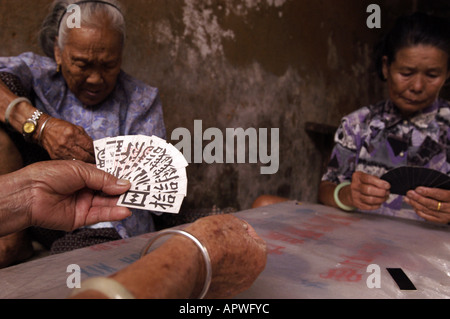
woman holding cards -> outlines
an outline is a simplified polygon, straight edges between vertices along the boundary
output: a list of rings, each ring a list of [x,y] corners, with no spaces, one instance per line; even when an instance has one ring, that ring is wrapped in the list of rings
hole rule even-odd
[[[343,118],[335,137],[336,144],[333,150],[330,162],[319,187],[319,199],[322,203],[349,211],[355,210],[442,223],[450,223],[450,191],[423,187],[409,190],[405,197],[390,193],[391,184],[379,178],[386,172],[396,167],[405,166],[418,166],[434,169],[446,174],[450,173],[450,103],[438,97],[450,74],[450,31],[448,22],[422,14],[400,18],[379,47],[376,64],[380,75],[387,84],[389,96],[387,100],[360,109]]]
[[[57,0],[53,2],[49,15],[45,18],[40,35],[40,44],[47,58],[30,52],[14,57],[0,58],[0,119],[0,174],[5,174],[42,159],[75,159],[95,163],[93,140],[108,137],[140,134],[165,138],[165,129],[162,108],[157,89],[138,81],[121,70],[125,33],[125,20],[119,4],[116,0],[94,1]],[[63,251],[88,244],[92,236],[101,241],[124,238],[153,230],[152,215],[142,211],[121,222],[99,224],[92,227],[96,229],[84,230],[86,239],[78,238],[76,243],[66,243],[59,249]],[[73,26],[70,21],[80,18],[80,27]],[[73,16],[77,12],[73,5],[80,9],[78,18]],[[24,90],[17,90],[21,83]],[[2,247],[0,242],[0,260]]]

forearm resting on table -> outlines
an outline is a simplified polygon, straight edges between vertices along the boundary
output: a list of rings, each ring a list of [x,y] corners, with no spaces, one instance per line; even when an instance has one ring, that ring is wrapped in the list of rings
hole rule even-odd
[[[321,181],[319,188],[319,202],[325,205],[337,208],[339,208],[334,198],[334,192],[337,186],[336,184],[328,181]],[[344,187],[340,190],[338,195],[340,200],[343,204],[352,207],[353,203],[351,195],[351,186],[349,185]]]
[[[156,299],[167,299],[172,298],[176,299],[195,298],[199,296],[204,284],[205,278],[205,273],[203,257],[197,247],[190,239],[179,236],[173,236],[159,248],[152,251],[139,260],[126,268],[121,270],[110,277],[125,287],[135,298]],[[85,299],[108,298],[100,292],[93,290],[87,290],[72,297],[74,298]]]

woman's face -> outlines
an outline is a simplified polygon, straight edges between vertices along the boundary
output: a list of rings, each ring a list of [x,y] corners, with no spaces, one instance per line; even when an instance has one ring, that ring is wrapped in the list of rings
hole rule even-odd
[[[107,98],[114,89],[119,72],[120,74],[122,59],[122,39],[120,33],[104,28],[72,28],[68,34],[66,43],[62,51],[56,44],[55,47],[55,59],[57,63],[61,65],[61,71],[66,81],[69,88],[82,103],[87,106],[93,106],[97,105]]]
[[[446,53],[440,49],[433,46],[418,45],[401,49],[397,52],[395,60],[389,65],[387,57],[383,57],[383,73],[387,81],[389,94],[390,98],[403,114],[407,116],[424,109],[432,104],[439,95],[440,91],[449,75],[447,63],[448,63],[448,57]]]

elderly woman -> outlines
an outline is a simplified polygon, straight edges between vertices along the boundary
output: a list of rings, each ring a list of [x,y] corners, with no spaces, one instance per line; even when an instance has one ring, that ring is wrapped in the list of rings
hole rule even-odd
[[[450,191],[440,189],[421,187],[408,191],[406,196],[390,194],[390,184],[380,178],[384,173],[393,168],[406,165],[431,168],[449,175],[450,169],[450,103],[438,97],[450,74],[450,31],[447,22],[421,14],[400,18],[379,48],[377,63],[381,76],[387,83],[389,99],[360,109],[343,118],[335,137],[336,144],[327,170],[319,187],[319,200],[324,204],[350,211],[354,209],[386,215],[443,223],[450,223]]]
[[[450,104],[438,97],[450,74],[450,33],[448,22],[422,14],[417,13],[410,16],[400,18],[392,30],[384,39],[377,50],[377,65],[380,76],[387,84],[389,98],[374,105],[364,107],[343,118],[335,136],[336,144],[332,152],[330,162],[319,186],[319,202],[347,211],[355,210],[392,216],[443,223],[450,223],[450,191],[421,187],[409,191],[406,196],[390,194],[390,184],[379,177],[392,168],[408,165],[431,168],[449,175],[450,170],[450,158],[448,158],[450,143]],[[264,206],[288,200],[282,197],[263,195],[254,200],[253,207]]]
[[[53,3],[49,14],[44,21],[39,40],[46,57],[31,53],[24,53],[15,57],[0,58],[0,73],[5,83],[0,83],[0,174],[6,174],[32,162],[48,156],[52,159],[74,159],[94,163],[93,140],[109,136],[144,134],[165,138],[165,129],[162,108],[157,89],[149,86],[133,78],[121,70],[125,33],[124,15],[117,1],[86,1],[60,0]],[[84,229],[78,237],[73,234],[64,235],[65,240],[55,251],[62,251],[102,241],[124,238],[153,230],[152,216],[147,212],[141,211],[120,222],[98,224],[89,229]],[[81,28],[71,26],[71,21],[74,17],[73,3],[80,8]],[[20,83],[27,99],[21,98],[16,85],[11,88],[11,83]],[[37,145],[41,146],[46,151],[42,157]],[[8,246],[14,245],[14,240],[8,239]],[[3,246],[0,242],[0,260]]]

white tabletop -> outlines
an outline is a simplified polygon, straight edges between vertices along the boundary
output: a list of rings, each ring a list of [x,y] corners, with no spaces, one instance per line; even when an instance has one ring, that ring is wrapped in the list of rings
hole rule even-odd
[[[235,215],[247,220],[267,243],[269,253],[266,268],[250,289],[236,296],[240,299],[357,298],[450,298],[450,227],[373,215],[354,213],[345,213],[335,209],[316,204],[300,203],[291,201],[266,207],[239,212]],[[72,273],[67,271],[70,264],[80,265],[82,280],[96,276],[106,276],[123,268],[138,259],[141,251],[154,233],[137,237],[93,246],[58,255],[46,257],[0,270],[0,298],[66,298],[72,290],[67,287],[67,280]],[[412,290],[401,289],[386,268],[401,269],[416,289]]]

